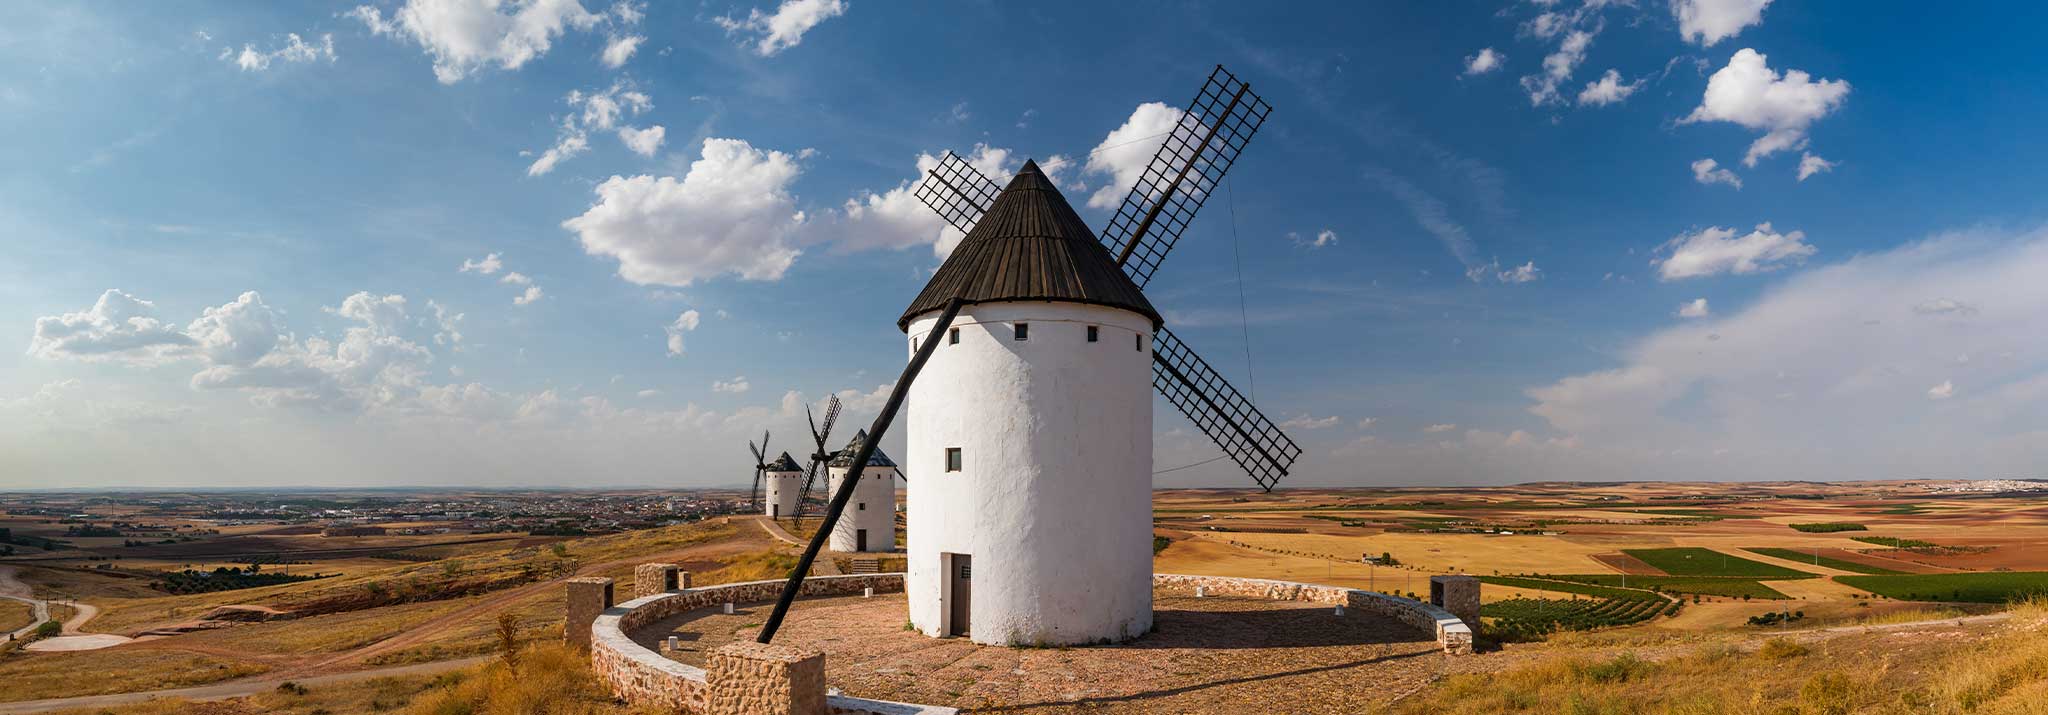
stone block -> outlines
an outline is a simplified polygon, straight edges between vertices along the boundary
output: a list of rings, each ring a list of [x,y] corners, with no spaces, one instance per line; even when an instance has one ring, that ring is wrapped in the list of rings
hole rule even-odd
[[[707,696],[705,706],[706,715],[824,715],[828,712],[823,652],[770,644],[741,642],[727,645],[713,652],[706,666]]]
[[[635,569],[635,598],[641,598],[677,589],[678,565],[663,563],[639,564]]]
[[[1469,624],[1480,623],[1480,582],[1477,577],[1465,575],[1440,575],[1431,577],[1430,592],[1430,603],[1449,612]]]
[[[592,624],[597,617],[614,604],[613,579],[604,577],[579,577],[567,579],[567,618],[565,630],[565,640],[571,645],[586,649],[590,647]]]

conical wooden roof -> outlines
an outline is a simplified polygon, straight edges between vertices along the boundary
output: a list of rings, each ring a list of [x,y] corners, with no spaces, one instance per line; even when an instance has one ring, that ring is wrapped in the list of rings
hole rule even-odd
[[[784,451],[777,460],[768,464],[765,471],[770,472],[802,472],[803,468],[799,466],[789,453]]]
[[[855,455],[868,438],[868,434],[865,429],[861,429],[845,448],[836,453],[828,463],[827,467],[851,467]],[[896,467],[897,465],[877,446],[870,456],[867,466],[874,467]]]
[[[951,298],[958,297],[969,303],[1036,301],[1085,303],[1129,310],[1147,316],[1156,327],[1163,323],[1158,313],[1055,186],[1033,161],[1029,160],[898,320],[903,330],[918,315],[943,309]]]

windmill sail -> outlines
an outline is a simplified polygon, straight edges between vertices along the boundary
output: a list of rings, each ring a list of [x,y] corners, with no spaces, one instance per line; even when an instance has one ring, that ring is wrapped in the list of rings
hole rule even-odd
[[[1195,424],[1265,490],[1270,491],[1280,478],[1284,477],[1302,452],[1301,448],[1233,386],[1168,330],[1161,328],[1154,338],[1154,387]]]
[[[992,204],[1002,187],[949,150],[913,191],[913,195],[937,213],[953,227],[963,234],[969,233]]]
[[[1269,113],[1270,106],[1219,64],[1141,175],[1099,238],[1140,288],[1146,284]]]

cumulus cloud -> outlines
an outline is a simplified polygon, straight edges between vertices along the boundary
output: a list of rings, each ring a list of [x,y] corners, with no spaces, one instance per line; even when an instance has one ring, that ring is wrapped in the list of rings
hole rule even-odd
[[[1716,275],[1723,273],[1746,274],[1769,271],[1799,262],[1817,252],[1814,247],[1804,242],[1805,235],[1802,231],[1776,232],[1768,222],[1759,224],[1752,232],[1738,237],[1734,228],[1710,227],[1691,233],[1681,234],[1658,248],[1670,253],[1658,263],[1661,279],[1665,281]]]
[[[887,249],[894,250],[930,244],[936,257],[946,257],[964,236],[913,195],[917,183],[940,162],[940,156],[920,152],[915,161],[916,173],[883,192],[865,191],[845,201],[829,226],[822,226],[815,232],[821,239],[828,237],[839,250]],[[978,143],[960,158],[992,181],[1004,183],[1021,168],[1023,159],[1014,150]],[[1055,183],[1069,189],[1077,185],[1066,182],[1065,174],[1073,169],[1074,161],[1060,155],[1053,155],[1039,162],[1040,169]]]
[[[1681,305],[1676,312],[1677,316],[1683,318],[1703,318],[1710,315],[1710,308],[1706,298],[1698,298]]]
[[[618,130],[621,141],[632,151],[643,156],[653,156],[665,140],[665,127],[656,125],[645,129],[626,126]]]
[[[684,334],[695,330],[700,324],[700,313],[692,309],[683,311],[675,320],[665,327],[667,338],[667,354],[671,357],[679,357],[685,355]]]
[[[445,85],[457,82],[492,64],[511,71],[547,53],[555,39],[570,31],[587,31],[599,25],[606,17],[586,10],[577,0],[531,0],[509,4],[498,0],[409,0],[387,19],[377,6],[361,5],[345,14],[363,23],[375,35],[384,35],[419,45],[432,59],[435,77]]]
[[[626,35],[610,38],[600,56],[601,61],[607,68],[618,69],[627,63],[646,38],[640,35]]]
[[[801,251],[791,246],[791,236],[806,220],[788,189],[801,172],[794,156],[778,151],[757,149],[742,139],[709,138],[684,177],[614,176],[596,186],[597,202],[581,215],[562,222],[563,227],[575,233],[587,254],[618,259],[620,276],[633,283],[681,286],[727,273],[749,280],[779,280]]]
[[[1287,235],[1288,239],[1297,246],[1310,249],[1319,249],[1338,243],[1339,237],[1333,230],[1324,229],[1319,231],[1311,238],[1304,238],[1297,233],[1291,231]]]
[[[544,297],[544,291],[529,275],[516,271],[507,271],[498,280],[500,284],[523,286],[523,292],[512,299],[515,306],[523,306],[531,304]],[[486,255],[483,259],[465,260],[459,272],[474,272],[483,275],[492,275],[505,268],[500,254],[494,252]]]
[[[1747,27],[1761,24],[1763,12],[1772,0],[1672,0],[1670,7],[1672,15],[1678,22],[1681,35],[1686,41],[1710,47],[1722,40],[1733,37]]]
[[[1286,429],[1307,430],[1318,430],[1336,426],[1341,423],[1342,419],[1336,416],[1331,416],[1318,418],[1305,414],[1281,422],[1279,426]]]
[[[589,147],[589,133],[617,130],[622,143],[631,150],[649,156],[660,146],[666,130],[658,126],[644,130],[620,124],[622,119],[640,114],[653,108],[651,97],[623,82],[618,82],[603,90],[584,91],[573,90],[565,96],[564,102],[575,110],[558,120],[556,142],[528,166],[528,176],[544,176],[562,162],[586,151]]]
[[[1505,59],[1504,55],[1497,52],[1491,47],[1485,47],[1476,54],[1465,57],[1463,74],[1467,76],[1474,76],[1488,73],[1500,68]]]
[[[296,33],[289,33],[283,45],[268,51],[259,51],[254,44],[244,44],[239,53],[231,48],[222,50],[218,58],[233,63],[244,72],[259,72],[267,70],[275,63],[297,64],[324,60],[332,64],[337,58],[331,33],[320,35],[317,43],[308,43]]]
[[[1830,171],[1836,166],[1836,162],[1830,161],[1806,151],[1802,156],[1797,173],[1797,180],[1802,182],[1813,175]]]
[[[497,253],[488,253],[484,258],[472,260],[465,259],[458,272],[475,272],[484,275],[491,275],[502,269],[501,255]]]
[[[750,390],[750,384],[745,376],[737,376],[729,380],[715,380],[711,387],[714,393],[743,393]]]
[[[1085,174],[1108,176],[1098,190],[1089,196],[1086,205],[1092,208],[1113,209],[1118,206],[1143,174],[1145,168],[1174,129],[1184,121],[1193,121],[1181,109],[1159,102],[1148,102],[1137,106],[1126,122],[1107,134],[1090,153],[1083,168]]]
[[[531,304],[541,299],[544,295],[543,291],[539,286],[531,285],[527,285],[521,295],[514,298],[513,303],[518,306],[523,306]]]
[[[1603,106],[1623,102],[1646,82],[1641,78],[1633,82],[1623,82],[1618,70],[1610,69],[1599,79],[1587,84],[1577,97],[1577,101],[1580,106]]]
[[[1746,48],[1735,53],[1727,65],[1710,76],[1701,104],[1678,123],[1685,124],[1709,121],[1725,121],[1765,133],[1750,145],[1744,159],[1745,166],[1755,166],[1757,160],[1780,151],[1803,148],[1807,143],[1807,132],[1812,124],[1842,106],[1850,91],[1849,82],[1842,80],[1813,80],[1808,73],[1798,70],[1774,71],[1767,65],[1767,56]]]
[[[248,366],[271,352],[281,340],[276,314],[254,290],[242,293],[235,301],[216,307],[209,307],[185,328],[185,332],[193,340],[197,353],[211,363],[223,365]]]
[[[1586,57],[1594,36],[1600,29],[1597,25],[1590,30],[1572,30],[1564,34],[1557,50],[1545,56],[1542,62],[1542,72],[1522,77],[1520,83],[1530,100],[1532,106],[1560,103],[1564,100],[1557,89],[1569,80]],[[1543,17],[1553,16],[1547,12]]]
[[[1691,167],[1696,182],[1709,185],[1719,183],[1730,185],[1739,190],[1742,186],[1742,181],[1732,170],[1719,166],[1717,161],[1711,158],[1703,158],[1692,162]]]
[[[1540,278],[1542,272],[1531,261],[1522,265],[1513,267],[1496,273],[1497,280],[1503,283],[1519,284],[1531,282]]]
[[[195,343],[191,337],[158,318],[155,304],[116,289],[109,289],[102,294],[90,310],[36,318],[27,354],[44,359],[154,363],[182,356]]]
[[[1609,467],[1585,470],[1607,475],[1647,469],[1686,479],[1740,473],[1756,479],[1838,479],[2038,473],[2048,445],[2048,361],[2048,293],[2038,279],[2048,268],[2048,230],[2013,235],[1982,233],[1944,235],[1787,276],[1741,310],[1706,323],[1683,323],[1657,331],[1623,350],[1613,368],[1577,375],[1530,390],[1533,412],[1559,431],[1611,456]],[[1930,296],[1980,308],[1978,313],[1922,315]],[[1929,400],[1945,395],[1958,409],[1930,409]],[[1728,449],[1725,460],[1706,460],[1708,449]],[[1983,356],[1962,363],[1956,355]]]
[[[826,20],[842,15],[847,11],[847,4],[842,0],[784,0],[773,13],[765,13],[758,9],[752,9],[746,18],[736,18],[729,15],[713,18],[713,22],[724,28],[729,35],[749,36],[755,54],[764,57],[773,56],[800,43],[804,35]]]

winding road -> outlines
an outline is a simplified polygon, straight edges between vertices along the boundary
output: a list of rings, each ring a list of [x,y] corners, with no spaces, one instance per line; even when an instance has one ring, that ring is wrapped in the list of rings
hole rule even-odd
[[[34,598],[32,589],[15,577],[15,567],[0,565],[0,598],[28,603],[32,610],[33,616],[29,624],[10,633],[8,640],[25,637],[39,625],[50,618],[47,602]]]

